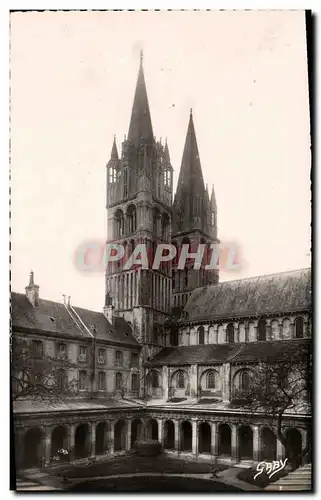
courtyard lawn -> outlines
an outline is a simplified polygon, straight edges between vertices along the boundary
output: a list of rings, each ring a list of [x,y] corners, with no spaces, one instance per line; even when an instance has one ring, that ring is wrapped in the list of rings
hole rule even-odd
[[[214,466],[218,470],[224,470],[229,467],[225,465],[215,465],[211,463],[192,461],[181,459],[168,457],[164,455],[160,455],[156,457],[141,457],[134,454],[115,458],[115,459],[86,466],[88,467],[73,465],[65,468],[59,471],[59,475],[70,478],[77,478],[94,477],[112,475],[149,472],[153,473],[194,474],[206,474],[211,472]]]

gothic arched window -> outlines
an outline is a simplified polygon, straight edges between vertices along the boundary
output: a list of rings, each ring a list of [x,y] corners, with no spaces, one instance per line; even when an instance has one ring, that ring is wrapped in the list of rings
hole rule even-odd
[[[198,329],[198,344],[200,345],[204,345],[205,341],[205,333],[204,326],[200,326]]]
[[[245,372],[242,373],[240,379],[240,385],[242,390],[248,390],[249,386],[250,378],[249,373],[245,371]]]
[[[214,371],[210,371],[207,375],[207,389],[215,389],[215,373]]]
[[[118,209],[115,215],[116,225],[116,238],[121,238],[124,234],[124,215],[122,211],[122,210]]]
[[[260,319],[258,323],[257,329],[258,331],[258,341],[266,341],[266,322],[264,319]]]
[[[229,323],[227,326],[226,334],[227,342],[232,343],[234,343],[234,327],[233,323]]]
[[[303,338],[303,332],[304,322],[302,317],[297,317],[295,320],[295,338]]]
[[[130,205],[127,210],[127,219],[128,233],[130,234],[136,231],[137,227],[137,222],[136,217],[137,219],[136,213],[136,209],[135,205]]]

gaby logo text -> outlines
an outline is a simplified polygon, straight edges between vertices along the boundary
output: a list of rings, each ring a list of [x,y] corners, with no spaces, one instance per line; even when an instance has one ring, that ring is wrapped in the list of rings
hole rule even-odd
[[[265,471],[270,479],[275,474],[283,469],[284,469],[288,459],[286,458],[284,461],[280,460],[279,461],[267,462],[265,461],[261,462],[257,465],[257,469],[255,469],[259,472],[254,476],[254,480],[255,479]]]

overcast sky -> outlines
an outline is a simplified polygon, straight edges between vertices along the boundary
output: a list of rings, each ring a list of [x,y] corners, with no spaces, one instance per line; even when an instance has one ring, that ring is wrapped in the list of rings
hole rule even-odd
[[[104,274],[79,272],[74,263],[75,250],[85,241],[104,241],[106,237],[106,163],[109,158],[113,137],[116,133],[118,149],[128,128],[138,69],[140,49],[144,49],[144,69],[155,137],[167,137],[176,183],[178,176],[190,111],[193,107],[194,121],[205,183],[214,184],[217,201],[219,236],[222,241],[235,241],[241,248],[242,266],[241,271],[220,273],[222,281],[310,266],[310,142],[305,24],[303,11],[243,11],[177,12],[80,12],[14,13],[11,18],[12,256],[12,290],[24,292],[30,270],[34,270],[41,297],[61,301],[63,294],[71,295],[73,305],[100,310],[104,300]]]

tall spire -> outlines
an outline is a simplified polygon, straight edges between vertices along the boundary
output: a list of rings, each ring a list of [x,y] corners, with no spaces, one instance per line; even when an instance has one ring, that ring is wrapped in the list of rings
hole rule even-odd
[[[170,158],[168,146],[167,139],[166,137],[165,144],[163,158],[165,163],[170,163]]]
[[[217,208],[215,194],[214,189],[214,185],[212,185],[211,197],[210,201],[212,210],[213,209],[214,210],[218,209]]]
[[[137,146],[142,143],[150,143],[154,142],[154,138],[149,107],[146,87],[143,68],[143,53],[141,50],[140,57],[140,63],[132,111],[128,135],[127,139],[132,142]]]
[[[176,197],[179,197],[183,194],[196,194],[202,197],[205,193],[205,189],[197,142],[193,120],[192,109],[190,111],[189,122],[187,132],[179,177],[177,186]]]
[[[116,137],[114,134],[113,147],[112,145],[111,155],[111,159],[116,159],[117,161],[119,157],[118,156],[118,152],[116,142]]]

